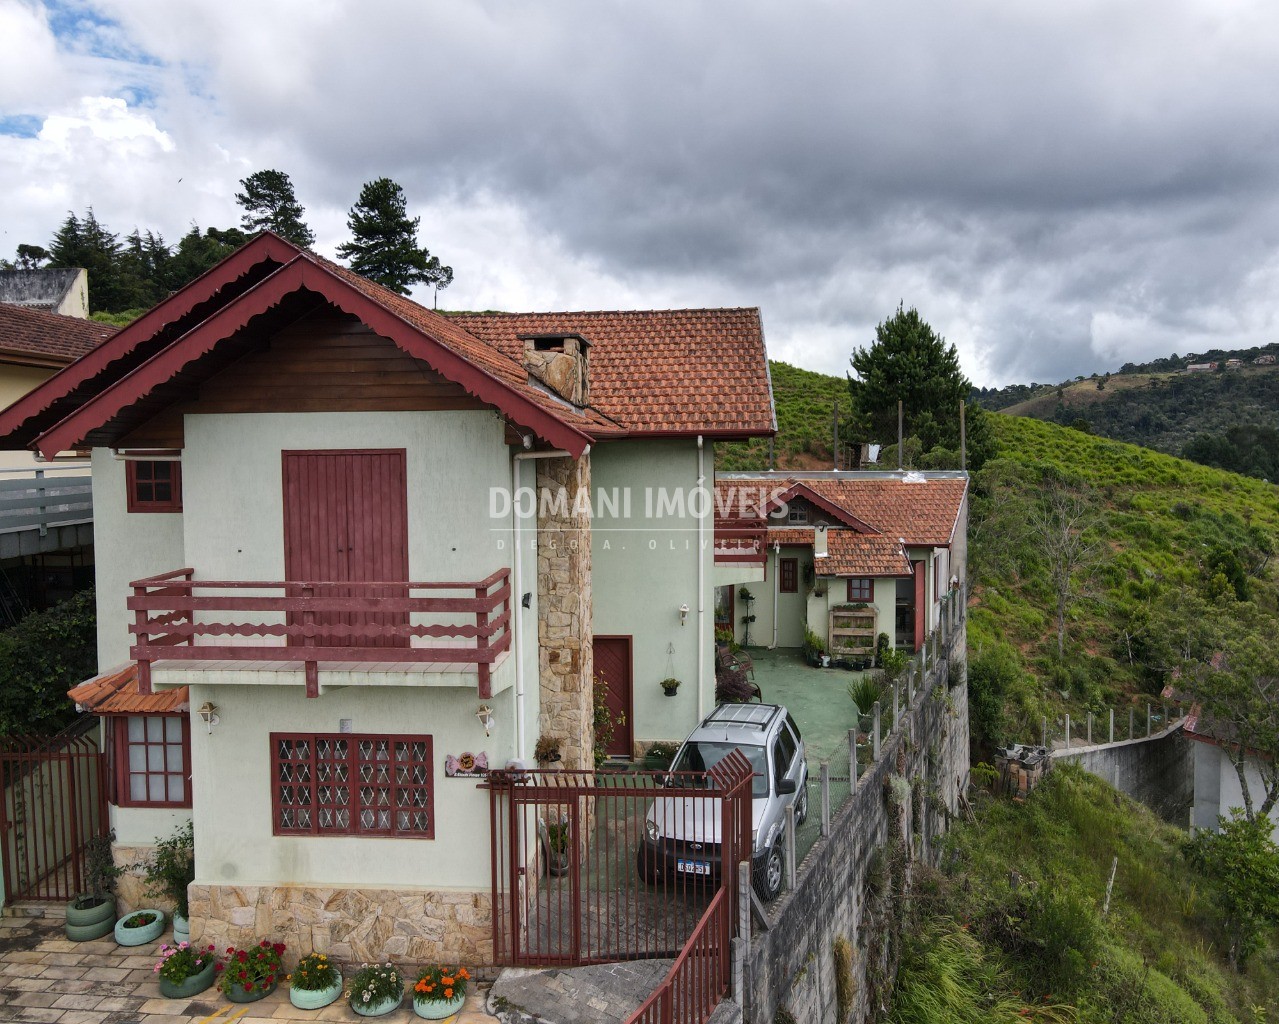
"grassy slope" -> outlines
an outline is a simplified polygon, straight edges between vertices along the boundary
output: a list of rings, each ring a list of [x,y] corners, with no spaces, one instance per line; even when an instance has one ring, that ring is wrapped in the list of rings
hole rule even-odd
[[[781,362],[771,362],[770,366],[778,425],[778,435],[775,442],[775,461],[778,468],[828,469],[832,467],[832,411],[837,406],[842,424],[850,413],[850,394],[846,379],[797,368]],[[768,440],[755,441],[717,446],[717,465],[722,470],[751,470],[768,468]]]
[[[1279,1012],[1279,966],[1274,939],[1238,975],[1221,959],[1221,927],[1210,886],[1189,868],[1180,850],[1184,835],[1095,778],[1069,766],[1060,768],[1022,805],[1006,799],[978,801],[976,821],[957,826],[945,861],[946,873],[925,884],[920,916],[912,924],[914,951],[905,961],[894,1019],[904,1023],[928,1020],[1015,1021],[1024,1008],[1051,1006],[1075,1008],[1081,1022],[1141,1024],[1254,1022],[1253,1005]],[[969,959],[960,975],[982,978],[972,1017],[958,1011],[944,1017],[909,1013],[914,1001],[934,1001],[948,986],[926,959],[949,935],[967,943]],[[1100,914],[1114,857],[1119,859],[1109,915]],[[1017,893],[1009,883],[1012,871],[1019,877]],[[1074,1019],[1068,1009],[1057,1019]],[[909,991],[914,977],[920,991]]]

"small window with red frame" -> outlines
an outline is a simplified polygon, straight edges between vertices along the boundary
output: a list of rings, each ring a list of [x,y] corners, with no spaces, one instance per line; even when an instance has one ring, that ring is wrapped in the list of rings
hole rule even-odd
[[[798,593],[798,560],[794,558],[781,558],[779,565],[779,589],[781,593]]]
[[[114,762],[117,806],[192,807],[189,781],[190,745],[189,721],[183,714],[116,716]]]
[[[131,513],[169,513],[182,511],[181,476],[181,463],[177,461],[141,461],[135,460],[126,462],[127,498],[127,510]]]
[[[873,594],[873,581],[868,578],[849,578],[847,582],[847,601],[852,602],[871,602]]]

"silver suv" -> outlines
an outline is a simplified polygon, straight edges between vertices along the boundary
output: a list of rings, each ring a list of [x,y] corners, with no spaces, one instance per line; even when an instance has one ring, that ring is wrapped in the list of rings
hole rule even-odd
[[[808,809],[805,749],[798,725],[783,706],[764,704],[722,704],[696,727],[679,749],[671,765],[674,772],[705,772],[735,748],[749,760],[755,771],[752,792],[752,873],[756,890],[763,900],[773,900],[781,890],[784,872],[784,834],[787,806],[794,804],[797,825],[805,819]],[[656,798],[647,811],[644,836],[637,854],[637,868],[642,880],[651,884],[676,880],[714,880],[720,871],[719,814],[688,806],[691,797]]]

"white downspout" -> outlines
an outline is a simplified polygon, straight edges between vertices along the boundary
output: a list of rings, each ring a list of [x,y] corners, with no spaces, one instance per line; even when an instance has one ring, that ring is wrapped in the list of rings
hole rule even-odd
[[[698,722],[705,718],[705,696],[704,692],[705,680],[705,658],[703,648],[705,641],[705,560],[707,556],[705,534],[706,522],[713,506],[711,500],[699,518],[698,530],[697,634],[696,638]],[[705,490],[704,457],[704,436],[699,434],[697,438],[698,458],[698,470],[697,485],[699,490]]]
[[[523,762],[527,756],[523,638],[524,634],[522,613],[524,609],[523,604],[522,564],[523,558],[521,521],[518,511],[518,497],[520,478],[520,462],[527,460],[572,457],[570,452],[559,450],[552,451],[520,452],[512,457],[512,491],[511,495],[513,554],[513,591],[514,611],[512,622],[515,662],[515,682],[517,758]],[[582,454],[586,455],[591,450],[588,444]],[[525,444],[531,443],[531,438],[527,438]]]
[[[772,642],[769,647],[770,651],[777,648],[778,642],[779,617],[780,581],[780,543],[774,543],[774,586]]]

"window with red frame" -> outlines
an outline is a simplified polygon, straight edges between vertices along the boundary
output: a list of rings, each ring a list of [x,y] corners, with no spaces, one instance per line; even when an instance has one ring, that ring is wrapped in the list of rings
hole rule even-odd
[[[116,801],[117,806],[191,807],[190,776],[190,725],[187,716],[179,714],[114,716],[114,762]]]
[[[425,735],[291,734],[271,733],[273,835],[355,835],[434,839],[432,756],[432,737]]]
[[[779,565],[779,588],[781,593],[797,593],[798,587],[798,560],[794,558],[781,558]]]
[[[127,494],[127,512],[182,512],[181,477],[181,464],[177,461],[127,461],[126,466]]]
[[[849,578],[847,582],[847,602],[868,602],[872,600],[873,592],[873,581],[868,578]]]

